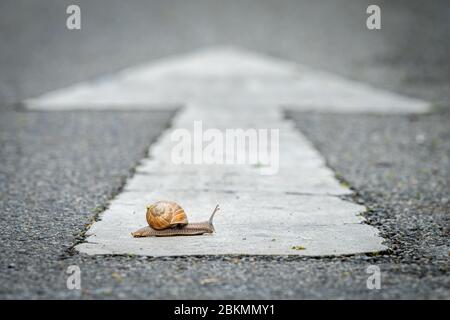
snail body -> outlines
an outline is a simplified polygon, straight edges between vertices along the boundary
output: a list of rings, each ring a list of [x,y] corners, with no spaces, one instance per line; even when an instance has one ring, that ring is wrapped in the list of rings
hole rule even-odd
[[[216,232],[213,225],[213,219],[215,214],[219,209],[218,204],[215,208],[208,221],[192,223],[188,223],[187,215],[182,207],[177,204],[177,203],[169,201],[159,201],[151,205],[147,206],[146,219],[149,225],[131,233],[133,237],[147,237],[190,236]]]

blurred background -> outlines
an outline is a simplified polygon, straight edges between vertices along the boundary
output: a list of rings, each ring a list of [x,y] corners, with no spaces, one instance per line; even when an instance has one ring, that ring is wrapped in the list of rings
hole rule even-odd
[[[209,0],[120,1],[116,0],[5,0],[0,2],[0,104],[10,104],[80,81],[97,77],[132,65],[173,54],[215,45],[234,45],[280,57],[338,73],[354,79],[366,81],[377,86],[431,101],[437,105],[446,105],[449,97],[450,6],[447,0],[420,1],[336,0],[305,1],[297,0],[238,0],[225,1]],[[72,3],[81,6],[81,30],[67,30],[66,25],[66,7]],[[366,25],[366,8],[370,3],[381,6],[381,30],[367,30]]]
[[[449,298],[450,280],[448,276],[450,197],[450,5],[448,0],[310,0],[19,0],[0,0],[0,298],[112,298],[275,299],[326,298],[343,299],[404,298],[408,299]],[[335,256],[318,259],[294,259],[283,257],[203,257],[159,259],[122,255],[101,258],[75,254],[74,245],[85,240],[88,228],[134,173],[134,169],[163,130],[170,126],[175,110],[128,111],[122,110],[33,111],[21,108],[21,101],[82,81],[101,77],[131,66],[176,54],[222,45],[240,47],[325,70],[408,96],[420,98],[433,104],[433,112],[418,115],[368,114],[342,114],[287,111],[287,116],[323,156],[341,182],[356,190],[350,200],[368,207],[364,215],[368,223],[378,229],[390,250],[376,255]],[[383,290],[366,290],[367,264],[379,265],[383,272]],[[66,267],[77,264],[83,271],[83,290],[66,290]],[[66,8],[74,3],[81,7],[81,30],[68,30]],[[381,30],[368,30],[366,9],[371,3],[381,7]],[[203,282],[214,277],[218,278],[216,283]]]

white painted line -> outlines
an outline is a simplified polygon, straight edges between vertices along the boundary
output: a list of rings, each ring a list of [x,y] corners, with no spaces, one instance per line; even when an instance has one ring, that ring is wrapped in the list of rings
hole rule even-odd
[[[235,104],[251,104],[286,105],[293,109],[304,110],[342,112],[399,113],[420,113],[429,111],[430,103],[374,88],[366,84],[346,79],[336,75],[266,56],[232,48],[216,48],[179,56],[124,70],[112,76],[80,84],[45,94],[39,97],[25,101],[28,108],[36,109],[57,110],[84,108],[101,109],[119,108],[144,109],[160,108],[164,105],[192,102]]]
[[[172,129],[166,132],[150,150],[151,158],[143,162],[137,169],[135,176],[127,182],[124,192],[117,196],[102,216],[102,220],[95,223],[89,232],[87,242],[77,246],[78,251],[89,254],[133,254],[153,256],[233,254],[288,255],[335,255],[377,251],[386,249],[375,228],[362,223],[363,219],[359,214],[364,211],[365,207],[342,200],[335,196],[350,193],[348,189],[340,185],[319,154],[302,135],[293,128],[285,124],[275,112],[276,108],[258,106],[262,112],[256,117],[260,123],[282,128],[281,136],[288,137],[280,150],[281,166],[278,175],[261,176],[256,168],[246,165],[204,165],[176,166],[171,164],[170,151],[174,144],[170,139],[171,130],[182,127],[189,130],[195,108],[188,108],[177,117]],[[185,208],[191,221],[205,220],[216,204],[220,204],[221,210],[216,218],[216,233],[210,236],[186,237],[181,239],[165,238],[153,238],[135,239],[129,234],[139,227],[146,225],[144,212],[146,204],[163,199],[175,200]],[[211,106],[202,110],[205,119],[220,119],[218,126],[233,127],[235,120],[229,115],[233,108]],[[244,116],[234,113],[245,129],[245,120],[253,124],[251,113],[242,112]],[[294,246],[303,246],[306,250],[294,250]],[[214,120],[209,120],[208,124],[214,127]]]
[[[90,254],[133,254],[153,256],[239,254],[262,255],[336,255],[378,251],[386,249],[376,229],[364,223],[361,214],[365,207],[338,198],[352,191],[339,183],[321,156],[307,139],[288,121],[283,119],[280,102],[294,101],[299,108],[311,106],[337,111],[384,111],[395,105],[397,111],[426,111],[427,103],[386,93],[336,77],[297,67],[288,63],[240,51],[226,49],[209,51],[126,71],[102,83],[88,83],[47,95],[28,103],[35,108],[62,109],[85,103],[93,107],[122,103],[127,107],[135,103],[143,106],[153,103],[181,102],[187,106],[175,117],[173,124],[150,149],[149,155],[138,167],[134,176],[127,182],[123,192],[113,199],[109,207],[89,230],[87,241],[75,247],[79,252]],[[249,165],[174,165],[171,160],[172,143],[170,136],[174,129],[184,128],[193,134],[193,122],[201,119],[206,128],[279,128],[280,144],[280,165],[278,175],[262,176],[257,167]],[[222,207],[215,220],[217,234],[178,238],[132,238],[130,233],[145,225],[145,205],[161,199],[174,200],[184,207],[191,221],[205,220],[217,203]],[[292,249],[298,246],[306,248],[302,250]]]
[[[280,170],[276,176],[261,176],[256,168],[246,165],[204,165],[174,166],[170,158],[170,152],[174,144],[169,137],[173,129],[182,128],[192,131],[192,123],[196,114],[201,115],[210,127],[233,127],[236,119],[229,115],[234,114],[243,128],[248,128],[247,123],[255,125],[250,106],[239,115],[235,106],[227,107],[210,105],[197,112],[197,107],[188,108],[176,117],[172,129],[166,132],[151,149],[150,158],[139,166],[134,177],[128,181],[123,192],[113,200],[109,209],[104,212],[101,220],[93,225],[86,243],[76,246],[79,251],[90,254],[134,254],[154,256],[231,254],[331,255],[386,250],[375,228],[361,223],[363,219],[359,215],[366,208],[340,199],[334,195],[347,194],[351,191],[340,185],[320,155],[302,135],[282,120],[276,108],[268,106],[258,106],[258,126],[268,125],[281,129]],[[222,208],[216,219],[217,233],[211,236],[187,237],[182,239],[158,238],[133,239],[129,233],[146,224],[144,214],[146,204],[163,199],[170,199],[179,202],[188,213],[191,221],[205,220],[217,202]],[[304,246],[306,250],[294,250],[294,246]]]

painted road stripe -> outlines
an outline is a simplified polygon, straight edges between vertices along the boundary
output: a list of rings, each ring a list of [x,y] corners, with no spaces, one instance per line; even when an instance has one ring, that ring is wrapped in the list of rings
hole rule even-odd
[[[273,112],[274,107],[247,107],[246,112],[253,108],[255,114],[259,109],[259,125],[269,124],[280,129],[280,169],[278,175],[260,176],[259,168],[248,165],[173,165],[171,159],[171,149],[175,145],[170,138],[171,132],[179,127],[193,132],[192,126],[196,112],[194,107],[183,110],[176,119],[171,129],[167,131],[151,149],[149,158],[138,167],[135,176],[127,182],[123,192],[114,199],[109,208],[91,228],[87,242],[76,247],[79,251],[90,254],[134,254],[154,256],[233,254],[275,254],[330,255],[377,251],[385,249],[376,229],[364,223],[360,213],[365,211],[365,207],[340,199],[338,195],[350,194],[350,190],[340,185],[331,170],[325,166],[323,158],[302,135],[280,117],[281,111]],[[216,204],[220,204],[221,210],[216,219],[216,234],[211,236],[187,237],[182,240],[166,238],[131,238],[130,232],[146,224],[144,214],[146,204],[162,199],[173,199],[183,205],[191,221],[204,221]],[[232,128],[236,125],[231,113],[237,117],[242,128],[248,128],[254,125],[253,112],[237,113],[246,106],[215,106],[210,104],[202,110],[206,118],[219,120],[202,120],[212,127]],[[294,250],[296,246],[303,246],[306,250]]]
[[[113,105],[118,108],[140,107],[149,109],[154,104],[180,103],[185,106],[174,119],[172,127],[163,133],[137,168],[135,174],[126,184],[123,192],[112,200],[108,208],[87,232],[87,240],[76,247],[80,252],[90,254],[133,254],[153,256],[239,254],[280,255],[334,255],[381,251],[385,249],[377,229],[365,224],[361,214],[367,208],[340,198],[352,192],[339,183],[323,158],[312,145],[282,114],[282,103],[289,103],[300,109],[329,110],[339,112],[359,111],[382,112],[424,112],[428,110],[428,103],[381,91],[331,75],[239,50],[222,49],[207,51],[128,70],[97,83],[86,83],[52,93],[28,102],[30,107],[59,110],[78,107],[109,108]],[[193,134],[193,125],[195,120],[202,120],[205,128],[278,128],[280,139],[279,153],[280,165],[278,175],[260,176],[259,167],[250,165],[173,165],[171,151],[174,145],[170,138],[173,130],[184,128]],[[217,233],[203,236],[179,238],[132,238],[130,233],[145,224],[145,205],[161,199],[170,199],[179,202],[188,213],[190,221],[201,221],[206,219],[217,203],[222,208],[215,221]],[[299,246],[306,249],[302,250],[292,249]]]
[[[428,102],[403,96],[374,88],[363,83],[346,79],[340,76],[266,56],[232,48],[214,48],[186,55],[177,56],[137,67],[127,69],[113,75],[48,93],[35,99],[25,101],[27,108],[53,110],[76,109],[101,109],[124,108],[143,109],[160,108],[165,105],[182,104],[189,102],[205,102],[233,104],[248,104],[287,105],[290,109],[341,112],[400,113],[426,112],[431,108]]]

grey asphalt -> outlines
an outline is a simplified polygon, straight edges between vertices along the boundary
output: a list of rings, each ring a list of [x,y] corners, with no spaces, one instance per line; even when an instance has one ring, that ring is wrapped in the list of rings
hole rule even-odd
[[[418,0],[325,0],[319,1],[279,0],[232,0],[228,1],[200,0],[147,0],[78,0],[81,10],[81,31],[66,30],[66,7],[74,2],[70,0],[5,0],[0,2],[0,102],[9,104],[87,79],[92,79],[129,66],[173,54],[216,45],[235,45],[324,69],[395,91],[427,99],[438,104],[447,104],[449,96],[448,79],[450,68],[448,61],[450,27],[449,23],[450,9],[446,0],[433,0],[428,3]],[[379,4],[382,11],[382,29],[374,31],[366,29],[366,9],[369,4]]]
[[[142,1],[81,1],[83,30],[79,32],[65,30],[65,8],[69,1],[1,1],[0,6],[0,149],[0,238],[0,298],[322,298],[450,298],[449,266],[449,162],[450,154],[449,75],[449,25],[450,7],[443,1],[374,1],[382,6],[382,31],[365,30],[365,1],[332,1],[319,3],[292,1],[187,2],[179,1],[150,2]],[[170,122],[174,112],[112,112],[33,112],[22,110],[16,103],[26,98],[79,81],[100,76],[131,65],[171,54],[214,44],[234,44],[325,69],[384,88],[432,101],[436,107],[431,114],[416,116],[341,115],[291,112],[286,113],[316,146],[343,180],[357,192],[353,199],[372,209],[366,214],[368,222],[378,227],[392,250],[376,256],[365,255],[319,258],[266,257],[234,257],[146,258],[131,256],[90,257],[73,253],[72,246],[82,239],[87,226],[117,193],[151,143]],[[66,289],[66,267],[77,264],[82,270],[82,291]],[[368,290],[366,267],[378,265],[382,272],[382,290]]]
[[[326,156],[330,163],[359,193],[356,199],[373,209],[367,215],[370,222],[381,229],[393,251],[374,257],[363,255],[329,258],[255,257],[219,257],[163,258],[157,259],[126,256],[90,257],[73,253],[71,247],[83,238],[85,227],[118,191],[138,159],[142,158],[150,141],[168,124],[172,114],[166,112],[36,112],[3,111],[0,118],[1,168],[1,292],[1,298],[309,298],[448,298],[449,288],[447,247],[448,235],[448,167],[450,146],[446,126],[436,125],[447,122],[448,118],[434,115],[415,117],[340,116],[297,113],[290,115]],[[82,291],[71,291],[66,288],[66,267],[77,264],[82,269]],[[372,264],[378,265],[382,271],[382,290],[367,290],[365,269]],[[370,134],[356,142],[348,143],[363,128],[369,128]],[[334,142],[327,138],[337,131],[341,133]]]

